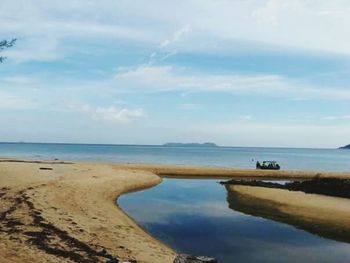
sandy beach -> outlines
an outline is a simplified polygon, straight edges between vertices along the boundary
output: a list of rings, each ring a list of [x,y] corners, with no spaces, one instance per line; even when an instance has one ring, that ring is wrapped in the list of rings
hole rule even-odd
[[[114,165],[122,169],[129,169],[147,171],[151,172],[163,178],[190,178],[197,179],[204,178],[223,179],[227,178],[258,179],[273,179],[282,180],[286,179],[289,180],[298,179],[300,180],[312,178],[316,176],[321,177],[350,178],[350,172],[331,172],[309,171],[287,170],[267,170],[245,169],[233,168],[188,166],[167,165],[155,164],[120,164]]]
[[[112,165],[78,164],[57,164],[1,162],[0,167],[0,191],[1,201],[0,206],[1,226],[0,262],[105,262],[111,256],[126,260],[137,259],[137,262],[172,262],[175,256],[173,251],[147,234],[115,205],[115,199],[123,193],[153,186],[161,182],[160,178],[154,174],[146,171],[121,170],[117,167]],[[40,170],[40,168],[52,168],[52,170]]]
[[[346,242],[350,243],[350,199],[344,198],[334,197],[316,194],[308,194],[298,191],[296,192],[287,190],[262,187],[238,185],[227,185],[229,208],[251,215],[279,221],[296,227],[317,235],[335,240]]]
[[[306,179],[316,176],[350,178],[350,173],[329,173],[286,171],[262,171],[237,169],[198,167],[184,167],[164,165],[118,164],[106,164],[28,161],[0,159],[0,233],[1,237],[0,252],[0,262],[104,262],[112,258],[139,262],[168,263],[172,262],[177,254],[173,250],[152,237],[147,233],[122,211],[115,203],[116,198],[124,193],[154,186],[160,183],[163,177],[190,178],[245,178]],[[255,191],[259,198],[270,198],[274,200],[280,193],[271,193],[268,197],[264,196],[264,190]],[[331,205],[325,206],[321,205],[326,217],[328,209],[332,209]],[[315,206],[315,200],[305,203],[305,212],[308,206]],[[328,202],[316,200],[316,204],[323,204]],[[242,193],[247,195],[253,194],[249,191]],[[333,208],[332,213],[332,220],[337,218],[333,213]],[[349,209],[348,202],[343,209]]]

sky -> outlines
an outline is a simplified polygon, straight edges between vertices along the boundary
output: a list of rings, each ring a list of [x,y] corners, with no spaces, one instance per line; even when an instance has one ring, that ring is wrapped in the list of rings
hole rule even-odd
[[[8,58],[0,67],[0,141],[92,143],[123,144],[162,144],[168,142],[213,142],[224,146],[295,147],[334,148],[350,143],[350,0],[177,0],[73,0],[64,2],[56,0],[0,0],[0,39],[18,38],[15,46],[0,53]]]

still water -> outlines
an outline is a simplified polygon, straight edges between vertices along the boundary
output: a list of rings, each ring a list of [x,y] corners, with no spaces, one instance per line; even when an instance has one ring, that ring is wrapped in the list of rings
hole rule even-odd
[[[9,157],[33,159],[55,159],[79,161],[104,162],[110,162],[119,163],[123,162],[140,163],[153,163],[187,165],[215,166],[249,168],[255,168],[255,160],[276,160],[281,165],[282,169],[288,169],[330,171],[350,171],[350,150],[330,149],[276,148],[232,147],[182,147],[139,145],[102,145],[80,144],[54,144],[32,143],[0,143],[0,156],[5,157]]]
[[[350,262],[350,244],[327,239],[320,237],[286,224],[244,214],[229,208],[227,201],[227,192],[225,187],[212,180],[165,179],[160,185],[150,189],[125,195],[119,198],[118,205],[150,233],[179,252],[200,255],[204,255],[216,257],[220,263],[245,262],[332,262],[343,263]]]

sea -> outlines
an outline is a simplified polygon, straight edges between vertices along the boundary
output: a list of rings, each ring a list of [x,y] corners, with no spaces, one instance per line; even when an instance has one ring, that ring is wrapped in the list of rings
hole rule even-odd
[[[186,165],[193,165],[223,167],[250,168],[255,168],[256,161],[273,160],[277,161],[280,165],[282,169],[293,170],[338,171],[350,171],[350,150],[342,149],[319,149],[297,148],[232,147],[172,146],[144,145],[111,145],[89,144],[69,144],[47,143],[0,143],[0,157],[8,157],[28,159],[50,160],[54,159],[74,161],[100,162],[119,163],[148,163]]]

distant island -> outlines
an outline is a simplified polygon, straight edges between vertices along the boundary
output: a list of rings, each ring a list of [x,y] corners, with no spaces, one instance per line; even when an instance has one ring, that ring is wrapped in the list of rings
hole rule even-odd
[[[162,145],[164,146],[181,147],[220,147],[214,143],[210,142],[200,143],[179,143],[169,142]]]
[[[350,149],[350,144],[347,145],[339,148],[340,149]]]

